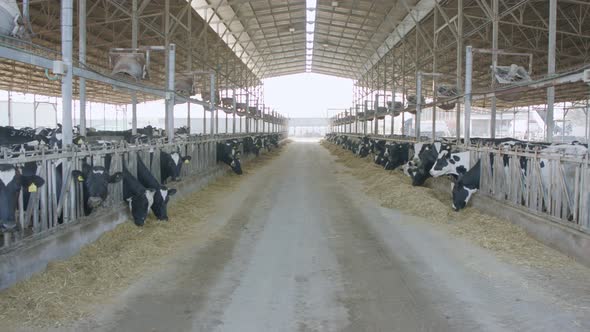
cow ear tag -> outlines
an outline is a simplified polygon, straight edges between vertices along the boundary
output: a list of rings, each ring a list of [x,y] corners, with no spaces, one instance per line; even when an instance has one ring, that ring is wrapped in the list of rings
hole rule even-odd
[[[185,160],[184,161],[185,164],[189,164],[191,162],[187,159]]]
[[[28,191],[31,193],[37,192],[37,186],[33,183],[31,183],[28,187]]]
[[[79,175],[77,179],[78,179],[79,182],[83,182],[84,180],[83,176]]]

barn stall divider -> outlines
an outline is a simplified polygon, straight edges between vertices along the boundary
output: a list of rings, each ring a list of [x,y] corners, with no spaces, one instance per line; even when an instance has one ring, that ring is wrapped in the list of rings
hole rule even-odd
[[[29,239],[39,239],[48,234],[65,229],[81,221],[90,222],[90,218],[84,218],[83,183],[72,177],[72,170],[82,170],[83,163],[94,166],[108,166],[110,175],[122,171],[124,163],[133,176],[137,176],[137,158],[141,158],[156,179],[161,182],[160,171],[160,152],[164,151],[169,153],[177,151],[183,156],[190,155],[192,159],[182,166],[181,177],[198,176],[206,173],[216,167],[216,143],[230,139],[237,139],[249,136],[266,135],[261,133],[244,134],[210,135],[196,135],[172,143],[156,142],[149,144],[129,144],[125,142],[101,147],[75,147],[70,150],[55,150],[41,149],[34,151],[13,152],[3,148],[0,165],[14,165],[21,173],[25,165],[35,165],[37,175],[45,180],[45,184],[28,193],[21,189],[18,194],[16,221],[16,230],[12,232],[4,232],[0,238],[0,254],[17,249],[22,242]],[[123,205],[123,181],[108,185],[108,195],[100,210]],[[107,159],[110,166],[106,165]]]
[[[471,151],[470,166],[472,167],[481,158],[481,172],[479,195],[484,195],[502,202],[519,208],[552,221],[590,234],[590,172],[588,155],[577,157],[557,153],[541,154],[540,150],[536,152],[531,152],[503,149],[498,147],[469,145],[460,144],[456,146],[460,151]],[[379,135],[368,135],[341,133],[336,134],[357,138],[363,137],[395,143],[430,143],[430,139],[418,141],[412,137],[395,137]],[[485,154],[489,158],[482,158]]]

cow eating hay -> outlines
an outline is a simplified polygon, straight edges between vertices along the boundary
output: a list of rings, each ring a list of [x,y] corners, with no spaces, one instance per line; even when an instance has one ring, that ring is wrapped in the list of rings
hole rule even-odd
[[[377,166],[371,160],[361,159],[333,144],[324,141],[322,145],[336,157],[336,161],[346,167],[347,172],[337,172],[338,176],[343,176],[347,173],[362,181],[365,186],[364,191],[370,196],[379,200],[384,207],[396,209],[408,214],[420,217],[448,229],[454,234],[473,242],[482,247],[494,251],[502,258],[520,265],[556,269],[568,265],[574,264],[572,260],[540,243],[526,234],[524,230],[506,220],[484,214],[475,208],[471,207],[466,208],[462,213],[455,213],[448,201],[449,193],[444,193],[431,188],[412,186],[411,179],[405,176],[400,172],[388,172]],[[448,181],[443,178],[437,178],[433,181]]]

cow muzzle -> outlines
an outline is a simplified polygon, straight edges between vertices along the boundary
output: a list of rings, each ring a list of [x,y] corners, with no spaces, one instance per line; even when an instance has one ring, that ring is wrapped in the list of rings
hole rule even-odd
[[[103,201],[102,198],[98,197],[89,197],[88,200],[88,204],[91,208],[95,208],[99,206],[100,206]]]
[[[0,233],[7,233],[14,232],[17,230],[17,226],[16,222],[12,221],[5,221],[0,223]]]

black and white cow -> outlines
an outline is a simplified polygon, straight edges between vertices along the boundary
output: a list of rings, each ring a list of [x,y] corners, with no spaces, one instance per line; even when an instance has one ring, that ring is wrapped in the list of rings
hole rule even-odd
[[[417,168],[420,163],[420,160],[419,155],[421,150],[422,152],[422,148],[425,143],[421,142],[417,142],[419,143],[410,144],[410,148],[409,153],[412,156],[408,159],[410,160],[402,166],[402,170],[405,175],[409,177],[412,177],[415,172],[416,172]]]
[[[92,211],[103,203],[108,195],[108,184],[116,183],[122,180],[123,176],[122,172],[117,172],[110,176],[108,167],[98,166],[92,166],[87,163],[83,163],[82,170],[73,170],[72,175],[76,180],[83,183],[83,199],[85,215],[89,215]]]
[[[253,154],[257,156],[259,156],[260,148],[256,143],[256,138],[250,137],[245,137],[243,140],[243,145],[244,153],[249,154]]]
[[[150,209],[154,201],[155,189],[146,189],[125,167],[123,170],[123,198],[128,203],[135,225],[140,226],[144,225]]]
[[[241,166],[240,158],[240,154],[234,142],[230,141],[222,142],[217,143],[217,161],[220,162],[220,161],[230,166],[231,168],[236,174],[241,175],[243,172]]]
[[[464,174],[460,176],[457,180],[452,183],[452,208],[456,211],[465,208],[467,204],[472,197],[479,189],[481,170],[481,160],[478,160],[476,164]]]
[[[177,193],[176,189],[170,189],[165,186],[161,185],[155,177],[151,173],[139,156],[137,159],[137,176],[140,183],[145,187],[155,189],[155,193],[153,196],[153,203],[151,206],[152,211],[158,220],[166,221],[168,220],[167,209],[167,205],[170,200],[170,197]]]
[[[11,232],[17,229],[15,216],[15,212],[17,205],[18,195],[21,189],[22,188],[29,192],[35,192],[37,188],[43,186],[45,182],[43,179],[36,175],[24,175],[13,165],[9,164],[0,165],[0,232]]]
[[[0,126],[0,146],[8,146],[24,144],[30,144],[49,143],[49,139],[47,137],[45,132],[45,128],[41,128],[38,130],[20,130],[13,127],[7,126]]]
[[[370,139],[366,136],[361,138],[360,139],[360,140],[356,146],[356,150],[355,152],[359,157],[363,158],[367,157],[370,152]]]
[[[387,170],[392,170],[397,168],[407,163],[409,159],[409,143],[393,143],[385,146],[385,150],[384,157],[386,160],[384,167]]]
[[[382,165],[380,166],[385,166],[386,160],[384,156],[385,155],[385,151],[386,141],[384,140],[371,140],[370,143],[370,151],[373,155],[375,164]]]
[[[92,131],[87,132],[87,136],[89,140],[96,140],[97,138],[106,137],[117,138],[117,140],[123,140],[129,143],[133,143],[137,142],[142,143],[147,143],[154,139],[160,138],[165,136],[164,130],[153,127],[149,125],[143,128],[137,128],[137,134],[132,134],[132,129],[121,131]]]
[[[446,149],[439,152],[437,159],[430,171],[430,176],[437,177],[445,175],[451,175],[456,178],[464,174],[468,171],[470,164],[470,151],[460,152],[452,152]]]
[[[57,124],[57,128],[53,129],[52,128],[48,134],[49,145],[53,148],[53,147],[62,148],[63,132],[62,126],[61,124]],[[81,145],[85,143],[86,139],[85,137],[79,135],[75,135],[73,131],[72,141],[74,145]]]
[[[164,151],[160,151],[160,167],[161,177],[162,183],[166,183],[169,178],[173,181],[180,181],[180,174],[183,163],[189,163],[192,158],[189,156],[181,156],[180,152],[176,152],[168,153]]]
[[[438,157],[440,151],[446,150],[450,152],[451,146],[448,144],[441,143],[439,142],[432,143],[422,144],[418,152],[418,161],[413,170],[410,170],[410,175],[412,179],[412,186],[420,186],[424,184],[427,179],[431,177],[430,171],[433,167]]]

